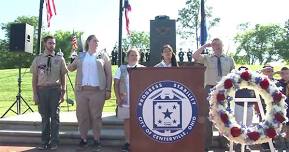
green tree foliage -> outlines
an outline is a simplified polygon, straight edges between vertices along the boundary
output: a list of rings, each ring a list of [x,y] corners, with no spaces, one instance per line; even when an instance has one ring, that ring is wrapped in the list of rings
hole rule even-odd
[[[11,24],[16,23],[26,23],[33,26],[35,31],[38,25],[38,17],[32,16],[18,16],[13,22],[3,23],[0,25],[2,30],[5,32],[5,38],[6,39],[0,40],[0,52],[1,50],[0,59],[0,69],[11,68],[15,68],[19,66],[21,62],[21,67],[29,67],[34,57],[32,54],[25,53],[21,54],[8,51],[9,34],[10,30]],[[73,34],[73,32],[65,31],[56,31],[55,34],[52,34],[45,32],[45,29],[42,29],[42,38],[45,36],[49,35],[53,35],[56,39],[56,52],[58,52],[60,48],[64,54],[64,57],[68,60],[70,56],[70,54],[72,47],[71,42],[71,38]],[[34,50],[36,47],[37,40],[37,36],[35,33],[34,35]],[[76,35],[78,39],[79,39],[82,34],[82,32],[75,32]],[[43,51],[43,46],[42,49]]]
[[[38,24],[38,17],[34,16],[21,16],[17,17],[13,22],[4,23],[1,23],[1,29],[5,31],[5,35],[8,39],[9,36],[11,24],[20,23],[26,23],[34,27],[34,29],[36,29]]]
[[[282,40],[280,40],[280,41],[276,43],[276,48],[278,51],[278,53],[282,59],[284,59],[288,64],[289,60],[289,20],[287,20],[284,27],[285,32],[284,32],[282,36]]]
[[[8,50],[9,49],[8,46],[9,45],[7,40],[1,40],[0,38],[0,51]]]
[[[150,41],[149,34],[145,32],[132,32],[131,35],[126,38],[122,40],[122,45],[125,51],[126,51],[130,48],[137,48],[144,49],[149,48],[150,44]]]
[[[198,32],[200,28],[201,17],[200,16],[200,0],[187,0],[186,3],[185,7],[180,10],[179,10],[178,14],[179,16],[177,20],[178,23],[180,23],[180,25],[177,32],[182,36],[180,37],[187,39],[187,38],[191,38],[193,41],[198,39]],[[207,25],[208,29],[209,29],[217,24],[220,20],[221,19],[217,17],[213,17],[213,8],[207,5],[205,6],[206,16]]]
[[[253,28],[248,28],[248,26],[243,26],[244,31],[237,34],[238,35],[234,38],[237,45],[238,45],[237,50],[235,55],[239,57],[235,57],[236,59],[239,58],[246,61],[247,64],[254,64],[258,63],[262,65],[265,64],[275,61],[279,60],[279,54],[276,44],[282,40],[282,36],[284,33],[284,28],[283,28],[278,25],[262,25],[258,24]],[[244,54],[246,55],[241,55]]]
[[[18,16],[14,21],[6,23],[1,23],[0,28],[1,26],[1,30],[3,30],[5,34],[5,38],[1,40],[0,41],[0,52],[1,50],[0,57],[0,69],[14,68],[23,67],[29,67],[34,57],[32,54],[26,53],[21,53],[9,52],[8,50],[10,30],[11,24],[18,23],[26,23],[33,26],[35,30],[38,24],[38,17],[32,16]],[[36,37],[34,34],[34,49],[36,45]]]
[[[71,54],[72,48],[71,39],[73,35],[73,33],[74,32],[67,31],[63,31],[59,30],[54,33],[55,34],[45,33],[44,32],[43,37],[47,35],[53,35],[55,37],[56,41],[56,46],[55,51],[58,52],[61,50],[64,55],[64,57],[67,61],[69,59]],[[75,34],[78,40],[79,42],[80,40],[80,38],[83,33],[84,32],[75,32],[74,34]],[[81,49],[80,47],[79,49]]]
[[[30,25],[34,27],[34,31],[35,31],[38,25],[38,17],[34,16],[21,16],[17,17],[14,21],[6,23],[1,23],[1,28],[5,33],[5,39],[3,40],[1,40],[0,45],[0,51],[7,50],[8,48],[9,41],[10,31],[11,24],[20,23],[25,23]],[[33,47],[35,50],[37,41],[37,35],[34,35],[34,39],[33,43],[34,41]]]

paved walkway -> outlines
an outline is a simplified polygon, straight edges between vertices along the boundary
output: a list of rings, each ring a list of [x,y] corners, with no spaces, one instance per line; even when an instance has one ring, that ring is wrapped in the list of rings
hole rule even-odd
[[[90,148],[84,149],[78,149],[80,148],[76,145],[60,145],[57,150],[52,151],[46,150],[39,150],[35,147],[37,147],[37,145],[2,145],[0,142],[0,152],[92,152],[94,151]],[[121,152],[120,147],[102,147],[102,150],[99,152]],[[223,152],[225,151],[221,149],[217,149],[209,152]],[[258,150],[253,150],[250,152],[261,152]],[[270,152],[269,150],[267,151],[260,151],[263,152]]]
[[[30,122],[32,121],[37,122],[41,122],[41,117],[39,113],[37,112],[33,112],[31,113],[27,113],[22,115],[18,115],[2,118],[1,119],[1,120],[14,121],[24,121]],[[72,112],[61,112],[60,115],[60,122],[77,122],[76,113],[75,111],[70,111]],[[115,113],[113,112],[103,112],[102,115],[103,118],[112,117],[110,116],[115,116]]]
[[[48,152],[49,150],[39,150],[37,149],[37,145],[2,145],[0,142],[0,152]],[[51,152],[92,152],[92,149],[88,147],[87,149],[81,149],[76,145],[60,145],[57,150],[52,151],[50,150]],[[103,147],[101,151],[102,152],[121,152],[120,147]]]

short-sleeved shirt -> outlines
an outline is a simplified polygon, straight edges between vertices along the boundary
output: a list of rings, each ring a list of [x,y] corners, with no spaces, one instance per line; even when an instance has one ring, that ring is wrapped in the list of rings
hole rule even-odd
[[[127,100],[126,104],[121,105],[124,107],[129,107],[129,80],[128,82],[129,78],[129,74],[127,74],[126,79],[127,79],[126,83],[127,93]],[[115,77],[114,75],[114,79],[116,79],[120,80],[121,78],[121,68],[119,67],[116,72]],[[127,68],[132,68],[137,66],[138,67],[142,65],[136,64],[138,65],[131,66],[127,65]]]
[[[214,55],[203,55],[201,59],[197,60],[198,63],[204,64],[205,68],[206,66],[205,77],[205,85],[216,85],[218,81],[220,81],[222,77],[220,76],[218,76],[218,70],[217,65],[218,67],[217,61],[218,63],[218,58]],[[222,72],[222,76],[226,76],[229,73],[235,68],[235,63],[233,59],[233,58],[230,57],[223,54],[220,56]]]
[[[30,68],[30,72],[34,75],[37,76],[37,86],[46,86],[61,85],[60,80],[61,76],[66,74],[68,72],[67,67],[65,61],[63,57],[58,55],[55,55],[55,53],[52,53],[50,59],[51,66],[48,65],[48,61],[49,55],[48,55],[45,50],[44,53],[39,55],[40,56],[35,57]]]

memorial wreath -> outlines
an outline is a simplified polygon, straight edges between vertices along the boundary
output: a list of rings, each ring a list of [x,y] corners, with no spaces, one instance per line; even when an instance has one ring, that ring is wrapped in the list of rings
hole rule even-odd
[[[221,135],[225,136],[228,140],[233,142],[238,143],[249,145],[259,144],[267,142],[281,133],[282,124],[287,121],[286,114],[287,105],[285,102],[285,96],[281,93],[279,88],[275,84],[275,83],[269,80],[268,77],[252,71],[246,70],[234,70],[223,78],[211,91],[209,97],[210,109],[209,116],[211,120],[219,131]],[[244,88],[251,89],[255,91],[256,95],[260,94],[264,100],[266,107],[266,115],[264,120],[255,125],[246,126],[241,124],[237,123],[233,112],[230,105],[234,105],[235,92],[238,90]]]

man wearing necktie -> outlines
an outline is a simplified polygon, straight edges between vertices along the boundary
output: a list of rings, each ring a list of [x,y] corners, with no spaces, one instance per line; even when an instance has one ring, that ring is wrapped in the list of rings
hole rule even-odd
[[[54,51],[56,42],[55,43],[55,38],[51,36],[48,36],[43,39],[45,49],[43,53],[35,57],[32,64],[30,68],[32,75],[32,79],[33,99],[36,105],[38,105],[38,109],[42,119],[42,133],[41,140],[42,145],[38,148],[42,150],[49,149],[56,150],[59,143],[59,123],[60,125],[59,116],[60,109],[59,107],[60,103],[64,101],[65,88],[66,88],[65,74],[68,72],[65,61],[63,57],[59,55],[55,55]]]
[[[223,53],[223,45],[222,41],[218,38],[214,38],[211,43],[208,43],[200,47],[193,55],[194,60],[199,63],[203,64],[206,68],[205,73],[205,82],[204,86],[207,94],[206,98],[207,98],[210,91],[217,83],[217,82],[221,80],[222,77],[227,75],[229,73],[235,68],[235,64],[233,58],[230,57],[224,54]],[[207,132],[206,141],[206,150],[210,150],[212,147],[212,124],[208,118],[207,123],[207,127],[206,134]],[[207,48],[212,48],[212,53],[210,54],[202,54],[202,52]],[[225,146],[224,140],[222,140],[220,145]],[[207,113],[209,113],[209,101],[207,100],[208,109]],[[224,148],[228,148],[226,147],[221,147]]]

